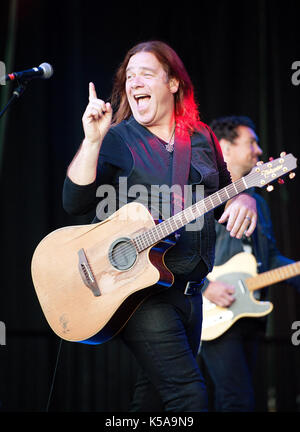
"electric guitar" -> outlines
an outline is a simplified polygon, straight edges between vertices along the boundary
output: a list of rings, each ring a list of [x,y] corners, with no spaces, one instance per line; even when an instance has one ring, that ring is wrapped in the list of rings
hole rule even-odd
[[[116,335],[123,327],[138,307],[148,296],[171,286],[175,278],[164,264],[164,255],[175,243],[168,240],[168,236],[247,189],[251,187],[262,187],[296,168],[296,159],[292,154],[283,155],[280,158],[256,167],[247,175],[169,218],[156,225],[148,209],[136,201],[123,206],[104,221],[94,224],[64,227],[56,230],[46,236],[37,246],[32,257],[31,273],[35,290],[43,312],[51,328],[60,338],[70,341],[94,344],[104,343]]]
[[[255,258],[251,253],[241,252],[234,256],[224,264],[219,266],[215,266],[212,272],[207,275],[208,281],[220,281],[234,286],[235,290],[235,301],[228,307],[220,307],[213,303],[203,296],[203,318],[201,339],[205,341],[212,340],[224,334],[235,322],[241,318],[246,317],[258,318],[269,314],[273,309],[273,304],[268,301],[259,301],[254,298],[253,293],[255,291],[276,283],[296,276],[300,274],[300,261],[259,274],[257,274],[257,263]]]

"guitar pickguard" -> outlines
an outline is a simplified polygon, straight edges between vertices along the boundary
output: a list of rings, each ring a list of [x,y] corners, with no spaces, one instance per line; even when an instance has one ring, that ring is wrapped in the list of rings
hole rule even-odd
[[[235,288],[235,300],[232,304],[228,309],[232,311],[234,317],[245,313],[250,314],[261,314],[268,311],[270,303],[269,302],[259,301],[255,300],[252,293],[250,293],[244,281],[252,275],[244,273],[234,273],[232,274],[227,274],[217,279],[221,281],[234,286]]]
[[[220,307],[211,302],[204,297],[203,302],[203,315],[202,340],[212,340],[224,333],[229,328],[239,319],[245,317],[259,317],[264,316],[271,312],[273,308],[272,302],[264,301],[258,301],[254,298],[252,293],[249,291],[245,282],[251,275],[247,273],[236,272],[234,273],[224,274],[214,279],[235,286],[235,300],[228,309]]]

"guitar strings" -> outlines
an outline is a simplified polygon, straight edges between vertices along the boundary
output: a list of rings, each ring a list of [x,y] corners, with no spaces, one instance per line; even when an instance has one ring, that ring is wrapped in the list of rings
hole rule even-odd
[[[231,195],[228,200],[232,198],[242,192],[248,188],[244,188],[241,192],[238,192],[236,186],[238,182],[243,183],[243,177],[235,182],[232,183],[219,191],[216,192],[202,200],[196,203],[189,207],[192,212],[197,211],[200,204],[209,199],[213,202],[213,200],[218,196],[218,200],[212,208],[201,214],[195,218],[193,220],[207,213],[225,202],[220,202],[218,194],[222,191],[226,189]],[[180,212],[168,219],[164,221],[142,234],[130,239],[136,248],[136,239],[142,239],[141,241],[147,242],[147,236],[149,240],[149,233],[153,230],[163,229],[166,224],[171,224],[175,217],[180,218],[187,209]],[[133,248],[127,244],[122,246],[117,250],[115,254],[115,258],[119,257],[123,255],[127,252]],[[141,252],[151,246],[158,242],[168,235],[167,233],[165,236],[158,239],[153,242],[148,246],[147,245],[140,250],[136,249],[137,252]],[[249,173],[247,177],[249,180],[257,175],[257,173]],[[173,232],[179,228],[177,226]]]
[[[229,199],[237,195],[245,190],[243,179],[240,179],[235,182],[230,184],[224,188],[214,193],[202,200],[195,203],[187,209],[180,212],[168,219],[155,226],[149,230],[131,239],[134,245],[136,245],[137,241],[141,243],[145,243],[139,251],[137,248],[137,252],[141,252],[151,246],[158,242],[164,238],[167,237],[168,233],[165,233],[154,241],[150,238],[153,231],[157,231],[158,230],[163,231],[166,226],[172,226],[172,223],[176,220],[180,222],[183,227],[187,223],[182,224],[182,216],[188,209],[192,212],[193,216],[192,220],[187,220],[188,223],[207,213],[218,206],[222,204]],[[209,199],[213,205],[208,211],[204,203],[204,206],[206,211],[202,212],[195,217],[195,212],[199,212],[199,206]],[[116,253],[115,258],[119,257],[130,250],[132,248],[127,245],[122,245]],[[220,201],[219,193],[226,188],[226,189],[230,195],[225,201]],[[237,185],[239,188],[242,184],[243,190],[239,192],[237,189]],[[176,225],[173,229],[171,233],[180,228]],[[150,245],[147,245],[148,240],[152,241]]]
[[[245,177],[242,178],[232,183],[227,186],[192,205],[187,209],[183,210],[145,232],[129,239],[131,241],[131,245],[126,244],[119,247],[113,257],[117,259],[132,250],[132,243],[134,246],[137,253],[141,252],[152,246],[176,231],[180,227],[176,227],[171,233],[167,234],[163,237],[161,237],[154,241],[151,238],[151,243],[147,245],[147,239],[149,242],[152,231],[162,230],[168,225],[177,219],[182,223],[181,219],[186,210],[190,210],[194,215],[194,212],[199,212],[199,208],[205,201],[210,200],[213,205],[208,211],[204,203],[205,211],[186,223],[189,223],[193,221],[219,206],[223,204],[230,199],[241,193],[252,186],[245,187]],[[219,193],[225,190],[230,196],[225,201],[220,201]],[[246,176],[248,181],[256,177],[258,173],[252,172]],[[142,244],[142,248],[140,251],[136,246],[139,241],[146,243],[146,246]],[[239,192],[236,187],[243,184],[243,190]],[[270,183],[266,181],[265,185]],[[284,174],[288,174],[287,170]],[[217,202],[213,203],[215,199]],[[181,227],[185,225],[184,223]]]

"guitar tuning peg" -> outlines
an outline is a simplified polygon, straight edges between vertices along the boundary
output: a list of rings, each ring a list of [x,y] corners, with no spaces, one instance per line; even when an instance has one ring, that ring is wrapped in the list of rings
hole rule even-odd
[[[266,189],[267,189],[268,192],[270,192],[274,190],[274,186],[272,185],[268,185]]]
[[[280,157],[282,157],[286,156],[286,152],[281,152],[280,155]]]
[[[279,178],[278,181],[279,184],[284,184],[284,180],[281,178]]]
[[[292,171],[289,175],[289,178],[292,179],[297,175],[293,172]]]

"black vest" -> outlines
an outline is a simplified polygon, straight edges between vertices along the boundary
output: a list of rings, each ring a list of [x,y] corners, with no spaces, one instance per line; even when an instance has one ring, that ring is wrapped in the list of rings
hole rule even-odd
[[[137,123],[132,116],[128,121],[123,122],[112,128],[108,134],[109,145],[103,147],[107,149],[114,149],[113,141],[121,139],[128,149],[127,156],[130,160],[123,161],[127,169],[120,170],[113,182],[119,201],[117,206],[121,206],[130,202],[137,200],[147,206],[154,219],[165,219],[171,216],[173,211],[177,212],[181,208],[174,202],[170,205],[170,194],[158,193],[164,184],[168,192],[178,178],[178,184],[183,187],[182,182],[190,185],[187,203],[189,205],[195,202],[198,185],[203,185],[197,197],[203,198],[218,190],[219,186],[219,174],[216,155],[216,150],[206,126],[190,138],[190,151],[184,149],[182,145],[179,154],[177,142],[181,139],[176,133],[175,137],[174,152],[170,154],[165,148],[164,143],[143,126]],[[190,231],[185,227],[181,229],[179,238],[175,246],[168,251],[165,257],[165,263],[174,274],[189,274],[202,259],[210,272],[213,267],[215,239],[214,212],[209,212],[204,216],[204,220],[199,220],[197,224],[190,224]],[[107,154],[109,150],[105,150],[105,160],[112,163],[116,156]],[[177,156],[177,163],[176,168],[174,172],[174,160]],[[202,191],[205,196],[200,196]],[[179,203],[184,207],[184,203]]]

